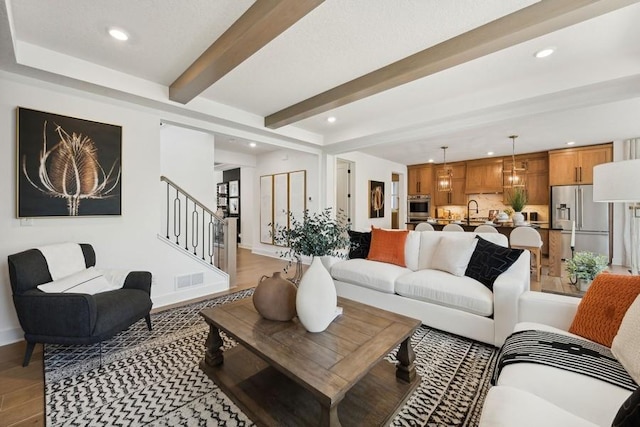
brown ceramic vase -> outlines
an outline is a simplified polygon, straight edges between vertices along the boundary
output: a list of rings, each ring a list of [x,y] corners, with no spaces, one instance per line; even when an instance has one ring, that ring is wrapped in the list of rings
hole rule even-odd
[[[293,283],[282,277],[280,272],[274,272],[271,277],[263,276],[255,290],[253,296],[253,303],[255,308],[260,315],[266,319],[280,321],[289,321],[296,316],[296,296],[297,290]]]

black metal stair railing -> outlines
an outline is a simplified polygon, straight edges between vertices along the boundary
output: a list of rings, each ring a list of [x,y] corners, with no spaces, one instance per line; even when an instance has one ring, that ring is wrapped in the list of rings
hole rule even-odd
[[[225,237],[227,233],[228,225],[226,220],[216,214],[167,177],[161,175],[161,181],[166,182],[166,188],[165,237],[186,251],[221,270],[226,271],[227,263],[227,257],[225,251]]]

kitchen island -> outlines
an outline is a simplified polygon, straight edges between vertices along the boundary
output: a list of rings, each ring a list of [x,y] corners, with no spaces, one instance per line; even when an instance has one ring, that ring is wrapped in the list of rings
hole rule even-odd
[[[529,224],[540,233],[543,243],[541,250],[542,255],[548,256],[549,262],[549,276],[560,277],[562,266],[562,248],[561,229],[552,228],[548,222],[533,222]],[[433,222],[429,221],[411,221],[406,223],[407,229],[412,230],[421,222],[429,222],[436,231],[441,231],[444,226],[450,223],[455,223],[461,226],[467,232],[473,232],[477,226],[489,223],[482,221],[458,221],[446,219],[440,219]],[[494,226],[499,233],[504,234],[508,238],[515,227],[511,221],[507,222],[493,223],[489,225]]]

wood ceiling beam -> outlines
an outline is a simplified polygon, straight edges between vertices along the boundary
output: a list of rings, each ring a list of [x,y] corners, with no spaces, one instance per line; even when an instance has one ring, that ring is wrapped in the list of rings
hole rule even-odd
[[[495,52],[638,2],[639,0],[541,0],[541,1],[393,63],[307,99],[270,115],[265,118],[265,124],[267,128],[275,129],[359,100]]]
[[[169,86],[169,99],[178,102],[185,104],[201,93],[280,34],[293,25],[325,0],[258,0],[235,22],[191,65]]]

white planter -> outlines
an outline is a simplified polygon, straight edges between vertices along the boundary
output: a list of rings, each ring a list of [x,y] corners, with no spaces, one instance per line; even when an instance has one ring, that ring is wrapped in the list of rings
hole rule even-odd
[[[586,292],[589,288],[591,285],[593,280],[591,279],[584,279],[580,278],[579,280],[578,278],[578,287],[579,291]]]
[[[336,316],[337,300],[337,296],[335,286],[329,273],[323,265],[320,257],[314,257],[313,261],[303,276],[298,287],[296,299],[296,309],[298,317],[300,321],[307,331],[312,332],[321,332],[326,329]]]
[[[524,215],[520,212],[515,212],[514,214],[513,212],[512,218],[514,225],[520,225],[524,224]]]

